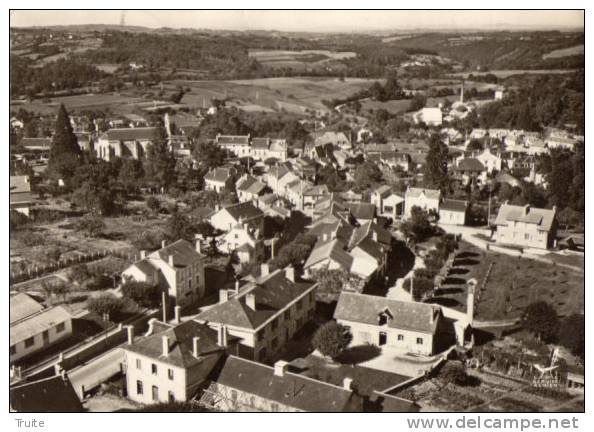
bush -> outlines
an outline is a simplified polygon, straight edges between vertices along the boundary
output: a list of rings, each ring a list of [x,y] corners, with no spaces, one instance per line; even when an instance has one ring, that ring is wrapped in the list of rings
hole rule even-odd
[[[70,268],[68,272],[68,277],[71,282],[75,282],[81,284],[90,278],[91,274],[86,264],[79,264]]]
[[[122,284],[121,289],[123,296],[133,301],[140,306],[148,308],[153,308],[159,306],[161,302],[161,294],[162,290],[156,285],[152,285],[144,282],[138,282],[133,280],[129,280]]]
[[[444,386],[448,384],[453,384],[462,386],[466,384],[468,380],[468,375],[467,375],[465,367],[462,362],[458,361],[450,361],[444,365],[439,374],[439,378],[444,382]]]
[[[112,317],[117,315],[122,311],[124,303],[123,303],[122,299],[117,297],[112,294],[107,293],[94,297],[90,298],[87,302],[87,308],[89,311],[101,316],[104,314],[108,314]]]
[[[348,346],[352,340],[352,334],[343,326],[334,321],[330,321],[321,326],[314,335],[312,342],[313,346],[323,355],[334,359],[340,355]]]
[[[555,309],[549,304],[543,301],[538,301],[527,306],[522,317],[522,324],[524,328],[536,335],[538,339],[548,343],[555,340],[559,327],[559,321]]]

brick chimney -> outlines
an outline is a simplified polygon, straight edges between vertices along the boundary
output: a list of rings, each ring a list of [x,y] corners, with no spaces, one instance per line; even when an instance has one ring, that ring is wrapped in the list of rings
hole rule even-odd
[[[193,356],[196,358],[200,357],[199,356],[199,346],[200,337],[193,337]]]
[[[131,345],[132,343],[133,345],[134,341],[135,336],[134,331],[135,329],[133,325],[128,325],[127,327],[126,325],[127,335],[127,343]]]
[[[254,311],[256,310],[256,298],[255,294],[251,293],[248,293],[245,298],[246,304],[248,307]]]
[[[276,376],[283,377],[287,371],[288,367],[288,362],[282,360],[278,360],[274,365],[274,375]]]
[[[164,335],[162,337],[162,355],[164,356],[168,356],[169,352],[169,340],[168,336]]]
[[[343,380],[343,388],[346,390],[352,391],[352,385],[353,381],[351,378],[347,377],[346,376]]]
[[[174,323],[176,324],[180,324],[181,322],[181,306],[177,305],[174,308]]]
[[[287,279],[293,282],[295,282],[295,270],[293,266],[290,265],[285,268],[285,274]]]
[[[261,276],[263,277],[268,275],[270,271],[269,269],[269,265],[265,263],[264,263],[262,264],[261,265]]]
[[[219,291],[219,303],[223,303],[227,302],[229,298],[227,289],[222,289],[220,290]]]

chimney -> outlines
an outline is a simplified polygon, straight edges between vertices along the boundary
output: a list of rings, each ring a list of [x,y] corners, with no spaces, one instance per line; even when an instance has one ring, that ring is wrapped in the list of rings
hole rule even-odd
[[[227,347],[228,345],[228,335],[227,326],[223,325],[222,328],[223,347]]]
[[[377,242],[378,240],[377,230],[376,232],[375,229],[372,233],[372,238],[374,242]]]
[[[134,326],[132,325],[128,325],[127,327],[126,325],[127,335],[127,343],[130,344],[130,345],[134,343]]]
[[[141,250],[140,253],[140,257],[141,259],[145,259],[146,257],[146,250]]]
[[[264,263],[262,264],[261,265],[261,277],[263,277],[268,275],[270,271],[269,270],[269,265],[265,263]]]
[[[351,378],[347,377],[346,376],[343,380],[343,388],[346,390],[352,391],[352,385],[353,381]]]
[[[290,265],[285,268],[285,274],[287,279],[293,282],[295,282],[295,270],[293,266],[291,265]]]
[[[217,344],[221,347],[226,347],[227,345],[227,327],[223,325],[220,325],[217,330]]]
[[[174,308],[174,323],[176,324],[180,324],[181,322],[181,306],[177,305]]]
[[[323,238],[322,238],[324,242],[328,240],[328,235],[327,233],[323,233]]]
[[[198,238],[196,238],[195,241],[195,249],[198,254],[201,254],[201,240]]]
[[[220,211],[220,205],[218,204],[215,205],[215,210],[216,212]]]
[[[199,345],[200,337],[193,337],[193,356],[196,358],[200,357],[199,356]]]
[[[432,308],[431,311],[430,319],[430,323],[433,324],[435,322],[436,314],[436,310]]]
[[[164,356],[168,356],[169,350],[169,340],[168,336],[164,335],[162,337],[162,355]]]
[[[524,214],[527,215],[530,211],[530,205],[528,204],[527,203],[524,207]]]
[[[235,295],[237,296],[239,293],[239,280],[236,280],[235,283]]]
[[[161,244],[161,248],[165,248],[166,246],[166,240],[162,240]]]
[[[243,223],[243,228],[246,232],[250,232],[248,230],[248,223]]]
[[[251,309],[254,311],[256,310],[256,299],[255,294],[251,293],[250,293],[246,295],[246,305]]]
[[[61,377],[64,382],[66,382],[67,378],[67,374],[65,369],[62,369],[60,372]]]
[[[474,317],[474,303],[475,287],[477,282],[474,278],[467,281],[467,319],[470,324],[472,324]]]
[[[174,267],[174,259],[173,255],[169,255],[168,258],[168,262],[169,266]]]
[[[227,302],[229,298],[227,289],[222,289],[220,290],[219,291],[219,303],[223,303]]]
[[[278,360],[274,365],[274,375],[276,376],[283,377],[287,371],[288,366],[288,362],[287,362],[283,360]]]

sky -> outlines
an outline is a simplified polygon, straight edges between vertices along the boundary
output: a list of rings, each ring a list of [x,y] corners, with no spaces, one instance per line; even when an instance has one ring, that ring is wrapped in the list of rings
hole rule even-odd
[[[258,11],[254,10],[234,11],[174,11],[126,10],[125,15],[125,24],[131,26],[211,29],[216,30],[268,30],[318,32],[346,31],[350,32],[390,30],[433,29],[447,30],[460,29],[502,30],[507,29],[583,28],[584,11],[535,10],[525,11],[512,10],[478,11],[427,10],[423,11],[286,11]],[[37,11],[33,10],[17,11],[12,10],[11,15],[11,27],[88,24],[119,24],[123,11],[117,10],[75,11]]]

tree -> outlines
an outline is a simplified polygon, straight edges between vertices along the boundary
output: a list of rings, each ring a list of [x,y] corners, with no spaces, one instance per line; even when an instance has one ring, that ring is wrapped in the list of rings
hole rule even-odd
[[[482,142],[480,140],[476,139],[471,139],[466,149],[468,151],[478,151],[483,150],[484,146]]]
[[[408,111],[418,111],[425,107],[426,105],[426,96],[422,94],[416,94],[410,101]]]
[[[121,286],[121,291],[124,297],[129,298],[140,306],[148,308],[153,308],[159,306],[161,303],[161,297],[162,289],[160,289],[158,285],[152,285],[145,282],[140,282],[133,280],[126,280]]]
[[[91,312],[101,316],[108,313],[111,319],[122,311],[124,305],[122,299],[117,297],[110,293],[103,293],[95,297],[91,297],[87,302],[87,309]]]
[[[163,124],[159,123],[155,130],[153,141],[148,148],[144,169],[146,181],[162,189],[166,189],[175,181],[175,159],[167,144],[167,135]]]
[[[347,328],[335,321],[331,321],[322,325],[316,332],[313,337],[312,342],[313,347],[317,349],[322,354],[333,359],[339,356],[348,346],[352,340],[352,335]]]
[[[205,141],[199,141],[195,146],[192,153],[194,158],[204,167],[208,169],[219,167],[223,164],[226,156],[226,152],[224,150],[214,143]]]
[[[89,237],[97,237],[102,233],[105,228],[105,224],[102,218],[96,215],[91,214],[87,214],[80,220],[78,225],[78,229],[86,232]]]
[[[424,182],[426,187],[431,188],[436,188],[445,191],[449,185],[448,168],[448,149],[437,134],[433,134],[430,139],[429,144],[429,149],[427,153],[424,169]]]
[[[382,178],[382,174],[379,168],[374,162],[370,161],[366,161],[356,167],[354,175],[355,184],[355,188],[360,191],[365,190],[381,182]]]
[[[571,353],[579,357],[583,360],[585,355],[585,319],[584,315],[578,314],[572,314],[561,321],[561,324],[559,330],[559,343],[563,346],[570,350]]]
[[[180,239],[184,239],[189,241],[193,241],[196,232],[196,228],[189,219],[189,218],[177,211],[176,211],[167,219],[166,227],[169,238],[175,241]]]
[[[155,213],[159,212],[161,208],[161,203],[160,201],[157,197],[151,196],[146,200],[147,208]]]
[[[358,292],[362,292],[364,283],[361,279],[347,271],[340,269],[329,269],[323,268],[315,271],[312,278],[319,283],[316,295],[320,300],[328,302],[336,301],[343,290]]]
[[[119,169],[118,181],[122,186],[128,193],[136,192],[137,191],[144,176],[144,172],[142,162],[138,160],[126,158],[122,160],[121,166]]]
[[[400,230],[406,238],[410,238],[417,242],[421,242],[433,234],[433,228],[430,222],[428,213],[423,209],[417,206],[413,206],[411,210],[411,214],[409,218],[400,225]]]
[[[87,265],[85,264],[79,264],[70,268],[68,272],[68,277],[71,282],[74,282],[80,285],[92,276]]]
[[[444,365],[439,374],[439,377],[444,384],[444,388],[449,384],[453,384],[462,386],[466,384],[468,380],[468,376],[464,364],[460,361],[449,361]]]
[[[57,117],[54,128],[48,163],[47,174],[56,181],[62,179],[67,185],[73,176],[75,171],[79,164],[81,152],[76,136],[74,135],[68,114],[62,103],[59,108]]]
[[[433,277],[428,278],[427,275],[419,275],[415,272],[414,278],[408,278],[404,280],[403,285],[404,290],[410,293],[412,287],[413,293],[413,301],[422,301],[429,297],[433,294],[435,285]]]
[[[553,341],[556,337],[559,326],[559,322],[557,314],[554,308],[548,303],[544,301],[538,301],[528,305],[525,310],[521,321],[524,328],[536,335],[538,339],[548,343]]]

